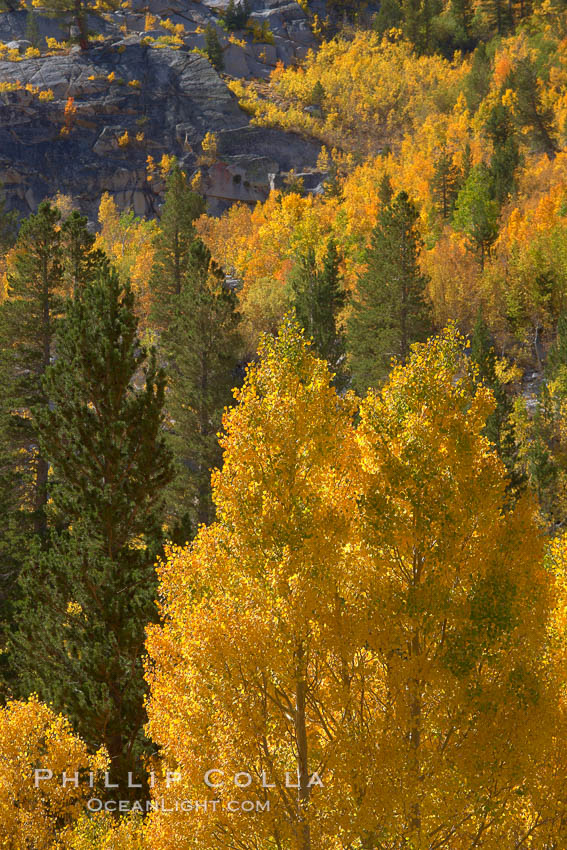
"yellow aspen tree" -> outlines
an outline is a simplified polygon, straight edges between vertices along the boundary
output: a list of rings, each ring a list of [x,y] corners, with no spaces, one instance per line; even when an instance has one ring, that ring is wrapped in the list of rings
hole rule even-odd
[[[542,564],[543,540],[537,525],[535,507],[527,497],[509,505],[505,468],[484,434],[484,425],[495,404],[489,389],[474,384],[458,335],[452,329],[422,345],[415,345],[407,366],[394,368],[387,386],[362,401],[357,437],[364,483],[361,503],[361,571],[365,571],[369,605],[368,646],[385,675],[387,702],[371,707],[373,748],[365,756],[381,762],[381,783],[372,787],[377,824],[368,847],[424,849],[522,846],[509,841],[510,819],[523,799],[526,781],[541,753],[545,681],[539,676],[549,598],[547,576]]]
[[[63,828],[79,817],[93,792],[88,783],[88,771],[96,775],[107,768],[108,761],[104,750],[90,756],[85,743],[74,734],[68,720],[32,696],[28,701],[10,701],[0,709],[0,846],[9,850],[32,848],[36,850],[52,850]],[[80,770],[87,774],[86,780],[76,785],[72,779]],[[63,786],[62,777],[63,771],[71,779]]]
[[[225,416],[224,467],[212,477],[218,522],[201,530],[191,547],[171,549],[160,569],[163,625],[149,630],[149,733],[163,752],[163,779],[154,793],[167,810],[153,813],[148,827],[151,846],[165,850],[275,847],[279,850],[426,850],[512,847],[535,833],[541,819],[531,802],[534,776],[548,747],[553,692],[540,668],[546,639],[545,623],[550,603],[549,576],[543,566],[543,542],[530,499],[509,503],[505,469],[483,431],[495,403],[489,390],[473,380],[460,338],[453,329],[413,350],[406,366],[396,366],[387,385],[361,402],[335,394],[325,364],[315,358],[293,324],[286,323],[275,340],[266,337],[234,408]]]
[[[144,839],[144,827],[143,820],[137,816],[122,815],[118,820],[106,813],[99,813],[91,816],[84,814],[62,834],[62,847],[66,850],[145,850],[146,846]]]
[[[243,389],[235,393],[239,404],[225,416],[224,466],[212,476],[218,522],[202,530],[191,548],[171,550],[161,569],[164,626],[149,630],[151,700],[149,704],[149,733],[162,748],[169,770],[178,769],[182,779],[158,790],[167,801],[209,799],[207,811],[159,813],[150,828],[151,846],[218,848],[292,847],[299,849],[342,847],[340,835],[354,815],[341,801],[343,791],[333,780],[333,765],[340,765],[349,749],[343,723],[351,701],[345,682],[354,672],[351,569],[356,490],[350,477],[355,465],[351,401],[338,398],[325,363],[313,356],[295,324],[285,321],[276,339],[263,338],[259,364],[251,367]],[[246,812],[247,801],[270,806],[264,812]],[[207,788],[203,778],[212,768],[215,787]]]
[[[135,216],[132,210],[120,213],[112,196],[105,192],[101,198],[98,215],[100,230],[96,237],[95,246],[105,252],[123,280],[130,279],[144,328],[146,326],[151,300],[149,284],[154,261],[155,249],[155,239],[159,229],[156,222]]]
[[[545,561],[553,594],[553,604],[547,624],[548,638],[545,654],[542,658],[542,669],[546,676],[548,684],[548,720],[545,727],[546,735],[543,742],[539,760],[530,777],[529,788],[529,806],[522,813],[522,822],[516,826],[516,835],[522,829],[525,834],[531,829],[535,839],[528,846],[543,850],[550,848],[567,846],[567,534],[563,533],[554,538],[548,545]]]

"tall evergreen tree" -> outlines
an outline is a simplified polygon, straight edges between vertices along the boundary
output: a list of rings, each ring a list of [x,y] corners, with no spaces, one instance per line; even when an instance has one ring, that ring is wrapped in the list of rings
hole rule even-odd
[[[404,14],[399,0],[384,0],[380,4],[379,12],[373,17],[373,27],[380,35],[384,34],[393,28],[399,28],[403,20]]]
[[[235,383],[240,342],[237,330],[236,294],[225,286],[223,273],[211,259],[210,253],[201,239],[194,239],[180,291],[169,300],[170,313],[167,327],[162,336],[162,345],[170,376],[170,387],[166,402],[172,430],[172,444],[176,457],[177,475],[170,489],[170,511],[173,517],[171,531],[175,540],[184,541],[190,538],[199,523],[209,523],[213,518],[210,484],[210,469],[220,466],[222,457],[217,438],[224,408],[232,399],[231,390]]]
[[[360,392],[377,385],[387,376],[391,360],[394,356],[405,363],[412,342],[426,339],[432,329],[430,306],[426,293],[427,279],[419,269],[419,253],[422,243],[417,227],[418,212],[406,193],[401,191],[389,205],[380,211],[367,255],[367,271],[359,278],[352,312],[347,325],[347,345],[355,387]]]
[[[471,0],[450,0],[450,7],[457,26],[456,40],[459,45],[463,47],[470,45],[471,39],[471,30],[473,15],[473,9]]]
[[[58,209],[44,203],[22,226],[7,268],[8,296],[0,306],[0,379],[3,385],[0,401],[0,570],[2,579],[0,593],[0,644],[4,644],[6,634],[10,632],[13,604],[17,593],[16,578],[34,535],[40,537],[43,545],[48,545],[47,487],[48,475],[48,460],[41,449],[37,424],[32,412],[46,406],[49,401],[41,382],[53,356],[55,332],[63,307],[63,294],[85,283],[101,259],[101,253],[93,250],[93,238],[86,229],[86,219],[74,212],[63,224]],[[0,667],[7,658],[0,652]]]
[[[77,292],[57,333],[57,361],[47,369],[42,388],[51,405],[36,411],[43,453],[52,466],[50,494],[63,531],[52,532],[49,550],[33,549],[22,570],[16,629],[12,643],[12,656],[20,675],[19,688],[24,693],[34,691],[68,715],[83,738],[92,745],[104,742],[110,754],[114,773],[124,778],[141,752],[144,717],[144,687],[142,657],[145,623],[156,619],[154,562],[161,545],[161,494],[171,475],[171,458],[162,433],[162,413],[166,381],[153,351],[148,354],[139,343],[132,290],[121,284],[116,272],[107,265],[100,268],[96,277]]]
[[[435,163],[435,168],[433,178],[431,184],[432,195],[438,210],[443,219],[448,219],[451,215],[460,186],[462,175],[459,170],[454,164],[452,159],[446,150],[443,150]]]
[[[500,206],[508,199],[515,186],[515,173],[520,161],[519,148],[509,109],[500,103],[492,108],[485,126],[487,133],[493,144],[493,151],[489,167],[494,198]]]
[[[489,169],[483,162],[471,169],[467,179],[457,198],[455,213],[453,219],[455,227],[467,235],[473,248],[477,253],[481,269],[484,268],[485,259],[498,233],[498,223],[499,207],[494,198],[494,189]]]
[[[228,30],[239,30],[245,27],[250,15],[251,9],[249,0],[235,2],[235,0],[229,0],[227,7],[223,15],[225,24]]]
[[[567,314],[563,313],[558,319],[556,337],[548,353],[546,365],[546,372],[548,377],[552,380],[556,378],[560,372],[564,372],[567,378]]]
[[[94,249],[95,237],[87,228],[87,219],[74,209],[61,226],[61,238],[63,273],[63,284],[67,294],[77,294],[78,289],[94,278],[100,265],[104,262],[105,256],[102,251]]]
[[[69,15],[72,15],[74,24],[78,31],[79,35],[79,44],[83,50],[88,49],[89,45],[88,14],[99,11],[100,7],[95,0],[42,0],[42,9],[50,15],[54,17],[61,17],[65,18]],[[104,5],[107,10],[111,9],[116,10],[120,4],[119,0],[104,0]]]
[[[496,447],[509,472],[513,486],[520,485],[520,478],[515,471],[515,452],[513,432],[510,422],[510,417],[512,410],[512,403],[497,372],[497,358],[492,337],[481,312],[479,309],[470,340],[470,356],[477,369],[477,379],[491,389],[494,395],[496,406],[495,410],[487,419],[485,431],[487,436]]]
[[[487,94],[489,90],[492,77],[492,70],[490,57],[488,56],[484,42],[481,42],[474,51],[472,58],[471,67],[466,79],[465,86],[465,95],[468,108],[475,113],[480,104]]]
[[[6,201],[4,196],[0,193],[0,255],[4,253],[14,242],[16,238],[17,228],[17,213],[13,211],[8,212],[6,208]],[[0,183],[0,191],[2,187]]]
[[[212,66],[218,71],[222,71],[224,67],[224,60],[222,47],[216,30],[212,24],[208,24],[205,29],[205,51]]]
[[[151,282],[154,303],[153,316],[155,322],[161,327],[167,320],[170,299],[180,294],[190,261],[192,247],[196,236],[194,221],[206,210],[203,198],[191,190],[187,184],[185,175],[176,163],[167,178],[165,199],[161,214],[159,231],[155,241],[155,256]]]
[[[512,29],[514,24],[513,9],[512,4],[506,0],[483,0],[482,5],[485,16],[491,28],[499,35],[504,35]]]
[[[21,504],[26,503],[33,513],[35,532],[44,536],[47,528],[46,514],[48,463],[38,446],[36,428],[30,414],[31,408],[48,404],[41,380],[50,362],[56,323],[62,311],[62,254],[59,210],[44,201],[40,206],[36,215],[32,215],[22,224],[7,274],[8,297],[0,307],[0,339],[3,352],[4,381],[10,386],[10,395],[4,394],[5,413],[10,416],[10,429],[13,435],[13,452],[22,452],[26,459],[20,462],[22,489],[18,500]]]
[[[393,196],[393,190],[389,174],[384,174],[381,179],[380,184],[378,190],[378,197],[382,205],[386,206],[390,204]]]
[[[346,296],[339,268],[340,259],[335,242],[331,239],[328,243],[321,270],[317,266],[314,250],[310,248],[297,262],[291,273],[291,283],[294,296],[293,302],[296,315],[306,334],[313,342],[315,350],[319,356],[327,360],[331,369],[336,375],[336,381],[339,386],[344,382],[344,371],[342,362],[344,358],[344,340],[342,332],[337,328],[337,316],[346,303]]]
[[[515,118],[520,128],[527,131],[536,145],[542,149],[549,157],[554,157],[558,150],[554,127],[554,115],[552,106],[545,106],[542,101],[536,66],[529,56],[518,60],[507,76],[504,87],[512,89],[516,96],[514,111]]]

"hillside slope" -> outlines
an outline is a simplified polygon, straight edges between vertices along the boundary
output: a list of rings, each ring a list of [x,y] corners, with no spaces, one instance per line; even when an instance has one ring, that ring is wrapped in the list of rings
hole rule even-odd
[[[221,27],[220,2],[198,3],[156,0],[147,8],[134,0],[131,9],[88,18],[93,41],[87,51],[67,40],[73,36],[72,18],[53,19],[40,12],[34,15],[37,50],[26,39],[26,12],[20,11],[0,13],[0,180],[4,187],[8,206],[27,215],[42,199],[58,192],[69,195],[84,212],[94,215],[101,192],[110,191],[121,208],[132,208],[140,215],[153,215],[163,187],[159,180],[148,180],[147,156],[158,162],[163,154],[176,155],[190,175],[201,171],[201,186],[213,213],[236,200],[252,202],[266,198],[274,174],[314,168],[320,146],[293,133],[250,127],[250,117],[240,109],[224,79],[267,77],[278,62],[289,64],[302,57],[314,43],[305,13],[298,4],[273,0],[256,3],[250,20],[263,30],[266,43],[259,41],[259,31],[228,33]],[[223,80],[203,54],[205,26],[214,28],[223,51]],[[208,132],[216,135],[218,157],[202,157],[201,142]]]

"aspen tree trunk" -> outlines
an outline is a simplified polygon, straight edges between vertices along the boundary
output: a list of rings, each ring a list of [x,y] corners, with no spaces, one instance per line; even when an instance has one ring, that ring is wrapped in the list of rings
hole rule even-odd
[[[415,675],[410,681],[410,729],[409,733],[411,772],[414,785],[414,793],[416,793],[420,782],[420,754],[422,713],[420,681]],[[419,799],[417,797],[411,807],[411,829],[412,837],[418,840],[417,846],[421,848],[421,811]],[[415,630],[411,644],[411,655],[413,660],[418,658],[420,650],[419,632]]]
[[[296,685],[295,731],[297,748],[298,770],[298,781],[299,787],[298,791],[299,815],[298,846],[299,850],[310,850],[311,846],[310,826],[307,818],[310,793],[308,761],[308,749],[306,723],[306,693],[307,687],[303,660],[304,656],[304,651],[301,645],[297,651],[298,663]]]

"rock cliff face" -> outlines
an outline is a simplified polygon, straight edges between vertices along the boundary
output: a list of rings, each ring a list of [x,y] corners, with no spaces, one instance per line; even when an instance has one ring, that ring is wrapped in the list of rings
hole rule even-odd
[[[110,191],[121,208],[132,207],[138,215],[152,215],[160,202],[160,181],[149,180],[145,162],[150,155],[158,162],[164,153],[175,154],[190,175],[200,168],[210,211],[216,212],[237,200],[252,203],[265,197],[278,174],[291,170],[314,170],[319,146],[294,134],[252,127],[225,82],[205,57],[194,50],[203,47],[203,26],[215,25],[223,48],[225,72],[232,77],[268,76],[277,61],[295,62],[313,43],[306,16],[298,3],[281,0],[256,0],[251,17],[259,22],[267,21],[274,44],[254,43],[252,37],[237,33],[240,44],[231,42],[218,24],[218,14],[229,0],[207,0],[206,4],[174,0],[151,0],[148,11],[139,0],[133,0],[131,10],[89,20],[89,29],[99,35],[87,51],[72,46],[67,53],[0,62],[0,177],[9,206],[27,214],[44,198],[59,192],[70,195],[76,205],[94,219],[101,192]],[[27,50],[25,12],[0,13],[0,40],[10,45],[12,59]],[[67,39],[72,23],[36,15],[36,36],[43,51],[46,38]],[[167,29],[147,30],[146,10],[157,18],[185,26],[181,45],[167,46]],[[201,143],[207,131],[218,137],[218,155],[215,161],[202,162]]]

